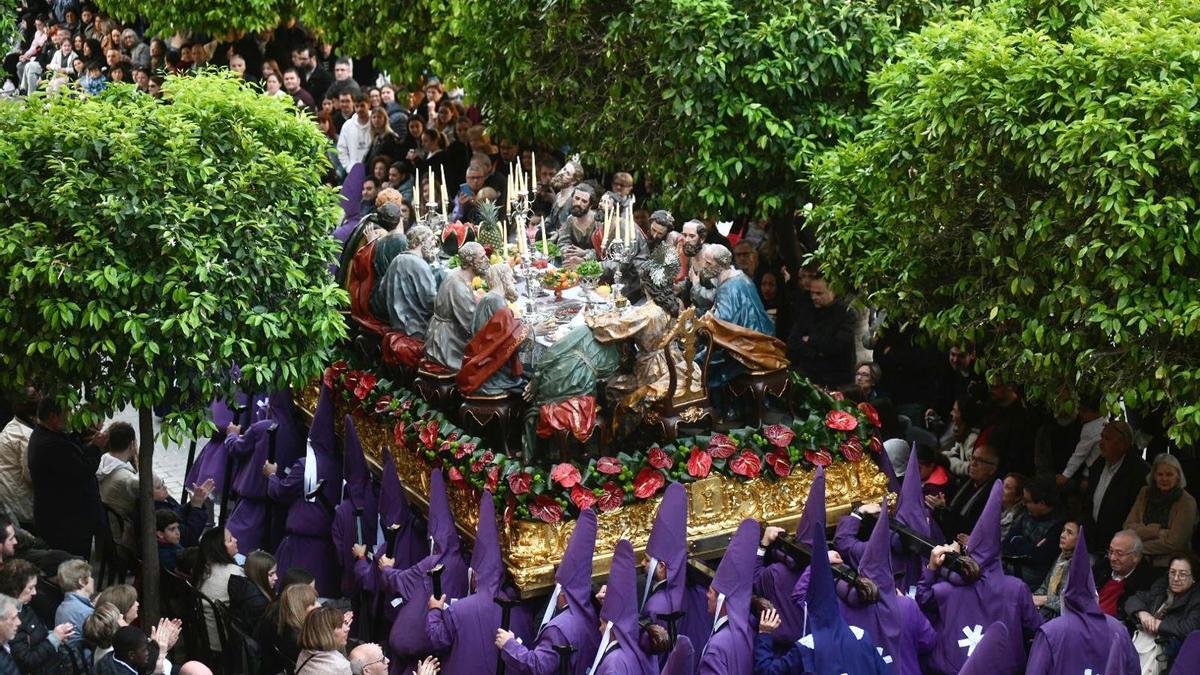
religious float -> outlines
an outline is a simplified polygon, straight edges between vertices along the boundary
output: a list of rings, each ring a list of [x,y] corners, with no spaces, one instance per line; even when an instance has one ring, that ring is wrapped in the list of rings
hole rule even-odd
[[[617,540],[628,539],[639,552],[645,548],[663,488],[670,482],[684,483],[689,493],[688,539],[693,557],[719,556],[741,520],[751,518],[792,529],[799,518],[816,466],[825,466],[830,519],[845,513],[853,503],[881,499],[888,490],[888,479],[876,464],[883,447],[876,435],[879,417],[870,405],[837,400],[793,373],[791,384],[793,422],[682,438],[637,449],[627,447],[574,462],[526,464],[521,456],[507,456],[484,445],[414,393],[364,369],[340,360],[327,369],[322,382],[332,390],[339,415],[352,414],[370,464],[380,471],[384,452],[390,452],[411,502],[426,511],[430,469],[440,466],[446,473],[450,505],[461,534],[470,542],[475,537],[479,490],[492,490],[500,519],[500,541],[506,567],[524,596],[536,596],[552,588],[554,571],[563,554],[580,508],[596,508],[600,525],[592,574],[606,576]],[[311,413],[319,393],[315,384],[301,395],[301,407]]]
[[[883,446],[876,434],[880,421],[874,408],[837,399],[788,370],[782,343],[760,334],[767,347],[743,347],[754,338],[686,309],[642,349],[666,354],[658,406],[643,406],[646,386],[620,401],[609,400],[608,422],[594,424],[600,405],[594,401],[561,415],[571,419],[574,442],[565,428],[531,428],[511,452],[507,439],[521,414],[494,415],[502,433],[491,445],[458,425],[454,419],[483,432],[484,424],[455,386],[454,372],[431,372],[420,356],[421,343],[396,333],[360,303],[346,318],[352,336],[345,358],[329,367],[322,378],[338,405],[337,421],[351,413],[369,461],[379,471],[384,452],[390,452],[411,502],[427,512],[430,470],[445,470],[451,509],[462,536],[474,540],[480,490],[492,491],[500,519],[500,541],[506,567],[523,595],[532,596],[549,590],[580,510],[594,507],[600,523],[592,574],[606,576],[616,542],[627,538],[639,552],[646,546],[662,491],[670,481],[684,484],[689,494],[688,537],[692,558],[718,558],[741,521],[750,517],[789,529],[798,521],[817,465],[826,467],[828,514],[835,519],[854,503],[881,499],[889,483],[877,464]],[[426,175],[425,194],[415,189],[412,206],[417,222],[440,234],[441,249],[431,263],[440,275],[458,267],[463,245],[477,241],[492,263],[511,266],[519,299],[509,304],[520,325],[520,360],[537,372],[560,341],[570,343],[581,326],[607,325],[641,311],[626,297],[635,256],[647,243],[633,220],[633,201],[623,206],[604,200],[592,240],[597,260],[562,268],[557,246],[531,218],[537,177],[511,165],[502,218],[494,204],[484,204],[481,226],[449,221],[450,201],[444,176]],[[741,389],[758,403],[757,426],[678,438],[677,427],[712,428],[713,411],[706,388],[709,360],[718,345],[730,351],[759,382]],[[785,398],[790,423],[761,424],[767,394]],[[578,362],[568,358],[541,374],[575,381]],[[680,261],[668,250],[664,259],[655,261],[660,276],[674,280]],[[348,245],[365,264],[375,254],[353,234]],[[301,397],[301,407],[312,411],[319,392],[314,384]],[[564,402],[590,398],[604,381],[585,380],[587,391]],[[598,286],[602,261],[612,272],[612,286]],[[557,433],[557,452],[534,450]],[[477,276],[471,286],[478,300],[486,290]],[[499,397],[482,397],[489,413],[499,405]],[[616,433],[621,412],[633,423],[621,422],[625,435]],[[619,356],[605,356],[615,371]],[[346,288],[355,298],[353,274]]]

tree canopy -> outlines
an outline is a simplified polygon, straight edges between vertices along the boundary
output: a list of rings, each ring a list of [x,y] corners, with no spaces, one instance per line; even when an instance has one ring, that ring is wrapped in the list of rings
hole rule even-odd
[[[236,387],[235,364],[245,385],[263,391],[320,374],[332,344],[346,332],[338,310],[347,300],[326,271],[336,252],[329,235],[340,215],[336,193],[320,185],[327,143],[313,123],[287,100],[263,96],[227,76],[210,75],[192,78],[168,77],[163,87],[165,105],[123,84],[94,97],[36,94],[28,100],[0,103],[0,199],[7,221],[0,233],[0,384],[15,390],[27,384],[62,387],[57,395],[95,421],[130,404],[143,409],[169,401],[179,407],[164,422],[167,434],[180,438],[204,425],[209,400]]]
[[[820,159],[813,172],[820,199],[814,217],[822,244],[818,256],[830,275],[864,292],[866,300],[946,341],[976,340],[991,372],[1028,384],[1031,396],[1056,399],[1062,387],[1098,389],[1114,409],[1122,398],[1131,407],[1166,407],[1173,440],[1186,443],[1200,438],[1200,238],[1197,233],[1200,157],[1192,141],[1200,131],[1200,4],[1179,0],[1066,1],[1001,0],[959,19],[931,24],[900,46],[895,61],[872,77],[873,109],[863,132]]]

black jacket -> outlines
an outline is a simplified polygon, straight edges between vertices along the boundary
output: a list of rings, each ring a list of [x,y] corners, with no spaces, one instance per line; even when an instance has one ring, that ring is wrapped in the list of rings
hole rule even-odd
[[[63,675],[73,673],[73,668],[69,653],[70,648],[64,645],[57,647],[49,638],[49,631],[30,606],[26,604],[20,609],[19,616],[21,623],[14,638],[9,644],[12,656],[23,675]]]
[[[1098,518],[1093,518],[1094,492],[1106,462],[1102,457],[1092,464],[1089,470],[1088,485],[1083,498],[1084,526],[1087,536],[1089,553],[1099,553],[1106,550],[1113,536],[1124,527],[1124,523],[1149,472],[1148,464],[1130,451],[1112,478],[1103,496]]]
[[[49,429],[39,424],[32,432],[28,447],[28,458],[34,497],[34,517],[37,534],[52,548],[64,550],[86,559],[90,558],[92,538],[104,518],[95,474],[102,452],[92,445],[82,445],[69,435]]]
[[[229,611],[231,616],[242,628],[247,634],[252,633],[261,619],[270,600],[257,586],[252,580],[243,576],[231,576],[228,583]]]
[[[1143,557],[1137,567],[1125,578],[1122,595],[1118,601],[1116,618],[1122,621],[1126,620],[1126,602],[1136,594],[1150,589],[1157,578],[1157,573],[1147,558]],[[1111,578],[1112,570],[1106,558],[1101,557],[1094,569],[1094,582],[1098,593]]]
[[[841,299],[837,299],[831,305],[819,308],[799,300],[793,306],[793,326],[788,341],[788,351],[792,366],[815,383],[829,388],[848,384],[853,381],[856,352],[854,338],[858,315]]]
[[[1192,587],[1172,603],[1163,616],[1158,632],[1159,639],[1184,639],[1193,631],[1200,629],[1200,589],[1193,583]],[[1150,589],[1139,592],[1125,602],[1126,615],[1132,619],[1142,610],[1154,615],[1166,598],[1168,579],[1163,577],[1154,582]]]
[[[3,649],[0,649],[0,675],[21,675],[21,674],[16,662],[11,654],[7,651]]]

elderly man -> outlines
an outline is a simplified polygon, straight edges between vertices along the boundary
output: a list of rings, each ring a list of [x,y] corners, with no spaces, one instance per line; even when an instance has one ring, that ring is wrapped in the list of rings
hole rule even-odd
[[[438,257],[438,247],[432,231],[426,225],[417,225],[408,232],[409,247],[407,252],[394,258],[389,265],[380,283],[383,290],[388,322],[392,328],[416,339],[424,340],[433,312],[434,300],[438,290],[436,279],[430,263]]]
[[[575,265],[586,260],[595,260],[597,256],[593,236],[597,226],[595,215],[591,205],[595,190],[589,185],[581,184],[574,187],[571,197],[570,213],[558,230],[556,241],[563,259],[569,265]]]
[[[1095,585],[1098,590],[1100,606],[1103,612],[1124,621],[1126,617],[1125,606],[1126,600],[1138,592],[1149,589],[1156,578],[1153,567],[1144,557],[1142,541],[1133,530],[1121,530],[1112,536],[1107,551],[1098,561],[1094,568]]]
[[[427,333],[425,348],[426,363],[437,369],[456,372],[461,368],[465,346],[472,336],[472,323],[474,316],[476,301],[472,286],[473,279],[487,271],[489,264],[483,246],[476,242],[468,242],[459,250],[460,268],[448,274],[438,291],[434,301],[433,314]]]
[[[584,170],[577,158],[572,158],[565,166],[552,176],[549,182],[550,188],[556,192],[546,217],[546,228],[548,232],[555,232],[563,226],[571,215],[575,207],[574,187],[584,179]],[[539,182],[545,183],[540,178]]]
[[[715,295],[715,289],[704,283],[700,275],[701,262],[699,257],[709,230],[703,221],[693,219],[684,224],[681,231],[682,250],[681,263],[687,271],[686,280],[680,290],[680,294],[685,303],[695,306],[698,314],[707,312],[712,306]]]
[[[11,517],[20,523],[33,523],[33,490],[27,458],[27,447],[36,422],[36,411],[38,396],[36,389],[27,388],[23,400],[13,403],[13,416],[0,432],[0,502]]]
[[[1126,517],[1129,513],[1149,473],[1148,464],[1133,452],[1133,430],[1125,421],[1111,421],[1106,424],[1100,434],[1099,448],[1101,457],[1089,467],[1088,481],[1083,500],[1083,524],[1086,531],[1095,535],[1089,538],[1090,553],[1096,554],[1102,552],[1104,543],[1110,540],[1115,533],[1123,528]]]
[[[0,594],[0,644],[6,645],[4,649],[0,649],[0,673],[20,673],[18,667],[10,651],[7,647],[8,643],[14,639],[21,624],[18,614],[18,601],[7,595]]]
[[[349,655],[351,670],[354,675],[386,675],[390,661],[379,644],[371,643],[365,643],[357,646],[351,651]]]

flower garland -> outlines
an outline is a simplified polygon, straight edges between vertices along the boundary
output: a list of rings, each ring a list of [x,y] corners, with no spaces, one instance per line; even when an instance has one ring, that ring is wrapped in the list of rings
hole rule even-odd
[[[510,457],[482,446],[480,439],[467,434],[417,395],[365,370],[354,369],[344,360],[327,367],[322,380],[356,417],[391,429],[392,442],[419,457],[429,467],[442,467],[453,486],[492,492],[506,523],[516,519],[555,523],[593,506],[603,513],[631,503],[654,498],[670,481],[688,483],[715,475],[745,481],[763,478],[774,481],[788,476],[798,467],[808,470],[838,462],[861,463],[867,450],[879,455],[883,445],[876,434],[880,424],[878,413],[869,403],[855,405],[826,393],[795,373],[792,377],[792,396],[799,414],[790,425],[778,424],[686,438],[636,451],[590,459],[586,466],[560,462],[549,468],[525,465],[520,457]]]

